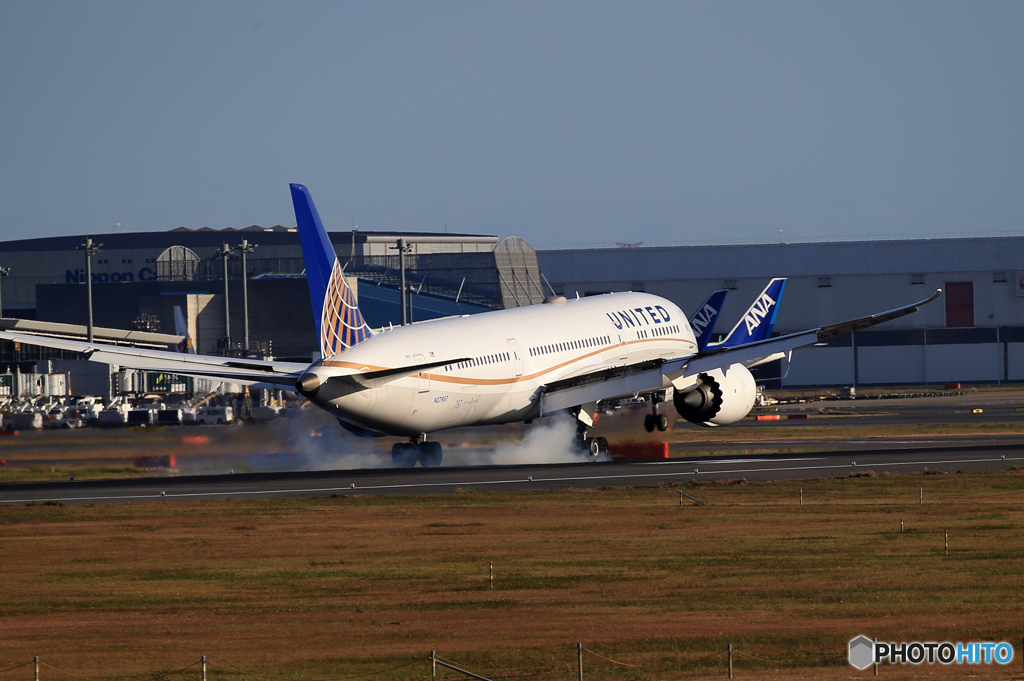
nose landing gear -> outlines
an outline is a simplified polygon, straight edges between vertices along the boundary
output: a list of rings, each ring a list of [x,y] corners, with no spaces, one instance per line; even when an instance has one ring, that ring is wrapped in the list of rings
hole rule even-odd
[[[407,443],[394,443],[392,450],[392,462],[395,467],[414,467],[418,461],[422,467],[440,467],[443,457],[443,450],[441,444],[435,441],[426,441],[426,435],[422,434]]]

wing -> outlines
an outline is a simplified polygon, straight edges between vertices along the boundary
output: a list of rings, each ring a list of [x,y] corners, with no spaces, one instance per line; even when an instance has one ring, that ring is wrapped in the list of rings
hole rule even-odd
[[[23,333],[0,332],[0,339],[82,353],[88,360],[137,369],[160,371],[178,374],[209,377],[242,384],[269,383],[295,391],[296,380],[308,366],[304,364],[188,354],[62,339]]]
[[[936,300],[942,293],[940,288],[931,297],[916,303],[877,314],[788,335],[731,347],[717,347],[686,356],[664,360],[660,359],[624,365],[548,383],[540,389],[540,410],[542,415],[592,402],[664,389],[670,386],[681,388],[693,382],[690,378],[702,372],[737,364],[751,366],[782,356],[796,348],[810,346],[836,336],[871,327],[917,312],[921,307]]]

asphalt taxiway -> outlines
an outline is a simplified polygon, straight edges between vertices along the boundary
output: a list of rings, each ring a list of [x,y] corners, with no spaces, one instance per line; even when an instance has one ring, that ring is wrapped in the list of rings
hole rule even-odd
[[[908,448],[872,449],[786,454],[706,456],[650,461],[620,461],[561,464],[329,471],[190,476],[140,479],[0,484],[0,505],[52,502],[75,504],[190,501],[212,499],[304,497],[361,494],[437,494],[468,490],[479,492],[502,492],[669,484],[699,480],[743,479],[757,481],[845,476],[865,471],[903,473],[934,471],[970,471],[1003,470],[1024,464],[1024,442],[1015,442],[981,446],[919,446]]]

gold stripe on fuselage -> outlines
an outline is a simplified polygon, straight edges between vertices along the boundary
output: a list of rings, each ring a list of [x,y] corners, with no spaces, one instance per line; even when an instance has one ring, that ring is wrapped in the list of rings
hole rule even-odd
[[[579,356],[533,373],[509,378],[495,379],[454,376],[429,372],[425,374],[432,381],[463,385],[507,385],[536,379],[544,375],[561,369],[572,364],[609,351],[621,348],[623,344],[614,344]],[[330,359],[322,361],[320,365],[330,367],[354,369],[358,371],[366,370],[371,372],[397,369],[401,367],[372,366],[365,364]],[[624,345],[629,346],[635,344],[651,342],[669,342],[674,341],[688,344],[695,350],[695,345],[685,338],[659,337],[626,341]],[[419,377],[424,374],[413,374],[412,376]]]

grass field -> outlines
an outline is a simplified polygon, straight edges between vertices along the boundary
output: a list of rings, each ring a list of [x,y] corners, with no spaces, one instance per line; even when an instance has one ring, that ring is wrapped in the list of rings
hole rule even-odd
[[[349,497],[262,501],[0,508],[2,588],[0,603],[0,670],[41,656],[41,681],[99,678],[174,681],[198,678],[198,656],[208,655],[211,681],[276,677],[309,680],[358,676],[394,680],[430,677],[429,651],[483,675],[575,679],[576,641],[584,644],[586,679],[724,678],[726,644],[736,648],[736,678],[863,678],[845,662],[847,641],[859,634],[891,641],[1011,641],[1018,650],[1012,667],[882,667],[887,678],[983,676],[1011,679],[1021,668],[1020,640],[1024,627],[1024,471],[996,473],[859,477],[755,484],[730,481],[681,487],[708,505],[681,505],[673,487],[407,497]],[[0,681],[31,679],[32,665],[0,674]],[[943,530],[950,530],[950,555],[943,551]],[[488,583],[488,561],[495,562],[494,589]]]

